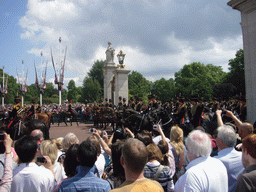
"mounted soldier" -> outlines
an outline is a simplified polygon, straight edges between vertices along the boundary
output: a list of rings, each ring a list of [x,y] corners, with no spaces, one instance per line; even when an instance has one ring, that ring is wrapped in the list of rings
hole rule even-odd
[[[113,108],[112,99],[109,99],[109,106],[107,107]]]
[[[123,98],[123,109],[127,109],[126,98]]]
[[[187,106],[186,106],[183,98],[180,98],[179,101],[179,106],[175,114],[173,115],[177,118],[176,119],[177,124],[182,125],[185,123],[186,116],[187,110]]]
[[[142,104],[142,100],[140,96],[137,100],[137,102],[136,111],[141,112]]]
[[[35,113],[41,113],[42,107],[40,104],[40,102],[39,102],[35,111],[37,112]]]
[[[107,98],[105,98],[105,107],[109,107],[109,103]]]
[[[15,105],[14,105],[12,110],[9,114],[8,121],[9,121],[11,122],[7,125],[7,129],[8,129],[16,124],[20,119],[20,117],[18,116],[21,112],[22,111],[22,107],[20,105],[20,99],[17,95],[14,100]]]
[[[121,110],[123,105],[122,101],[122,97],[120,95],[118,105],[118,110]]]
[[[35,104],[36,100],[34,99],[32,99],[32,103],[31,107],[28,111],[28,115],[25,117],[28,119],[34,118],[35,112]]]
[[[100,107],[104,107],[103,100],[101,99],[100,98],[98,106]]]
[[[133,97],[130,98],[129,107],[134,110],[135,110],[135,105],[136,107]]]

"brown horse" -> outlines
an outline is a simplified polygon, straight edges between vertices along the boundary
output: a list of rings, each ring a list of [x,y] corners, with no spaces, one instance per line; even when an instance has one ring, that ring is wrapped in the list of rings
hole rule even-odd
[[[43,113],[37,113],[36,115],[36,119],[43,121],[49,128],[50,130],[51,119],[52,113],[50,112],[44,113],[46,112],[41,112]]]

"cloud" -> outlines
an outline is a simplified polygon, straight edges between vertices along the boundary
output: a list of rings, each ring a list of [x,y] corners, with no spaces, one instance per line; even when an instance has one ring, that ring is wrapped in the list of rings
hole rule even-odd
[[[183,65],[196,61],[207,64],[222,65],[223,69],[227,70],[228,60],[235,57],[235,52],[242,47],[241,30],[239,23],[240,19],[240,14],[227,6],[227,0],[222,0],[218,1],[204,0],[188,1],[190,0],[171,0],[167,1],[153,0],[143,0],[139,1],[129,0],[125,1],[111,0],[68,0],[40,1],[28,0],[27,11],[21,19],[19,23],[23,30],[21,37],[30,41],[35,47],[28,51],[32,54],[39,56],[39,49],[43,51],[46,59],[50,60],[50,46],[53,50],[54,56],[58,55],[59,46],[58,39],[62,37],[62,47],[68,47],[65,77],[75,79],[78,87],[82,84],[82,80],[88,72],[94,61],[104,59],[108,41],[112,42],[113,47],[116,48],[116,54],[122,48],[126,55],[125,63],[128,69],[135,70],[141,73],[148,79],[153,81],[162,77],[167,78],[174,78],[174,73],[181,69]]]

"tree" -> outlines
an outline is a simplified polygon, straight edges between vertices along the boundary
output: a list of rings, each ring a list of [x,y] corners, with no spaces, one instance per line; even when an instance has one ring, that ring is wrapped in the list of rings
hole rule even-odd
[[[8,82],[7,89],[8,87],[8,92],[5,97],[5,103],[8,104],[14,104],[14,100],[15,96],[20,95],[19,88],[19,86],[17,82],[16,84],[16,80],[13,76],[9,76],[8,78]]]
[[[102,89],[99,82],[95,79],[89,78],[90,77],[85,77],[84,82],[83,80],[82,94],[81,98],[82,102],[86,102],[84,101],[86,100],[91,103],[91,102],[98,101],[102,96],[102,92],[101,94]]]
[[[175,73],[176,91],[176,96],[183,96],[187,98],[191,98],[191,95],[196,95],[199,97],[204,97],[204,99],[210,99],[212,95],[213,91],[211,87],[218,83],[222,83],[223,80],[225,76],[225,73],[223,72],[221,67],[214,66],[211,64],[205,65],[199,62],[193,62],[192,64],[186,65],[179,71]]]
[[[77,102],[77,97],[78,93],[77,89],[75,85],[75,81],[74,80],[70,80],[67,87],[68,91],[67,98],[70,102],[71,99],[73,102]]]
[[[214,86],[213,87],[213,96],[216,98],[224,100],[229,100],[230,98],[231,97],[235,95],[236,91],[236,87],[231,83],[225,83],[221,84],[217,84]]]
[[[245,79],[244,62],[244,53],[242,49],[241,49],[237,51],[234,59],[230,59],[229,62],[229,69],[230,71],[227,76],[226,82],[228,83],[232,83],[237,89],[236,95],[237,94],[241,95],[239,94],[245,95]]]
[[[128,75],[128,83],[129,95],[134,98],[141,97],[144,102],[147,101],[147,97],[150,92],[151,85],[152,83],[144,78],[142,74],[138,72],[134,71]]]
[[[171,78],[168,80],[163,79],[165,78],[161,78],[161,79],[154,82],[153,85],[152,90],[152,94],[153,94],[158,97],[161,102],[162,100],[162,103],[169,101],[170,101],[171,98],[174,98],[175,94],[175,81]]]

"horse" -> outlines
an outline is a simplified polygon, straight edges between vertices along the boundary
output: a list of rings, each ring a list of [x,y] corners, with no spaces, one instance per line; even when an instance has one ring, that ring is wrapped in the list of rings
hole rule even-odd
[[[62,111],[64,112],[60,112],[58,115],[58,127],[60,123],[63,122],[66,124],[67,127],[67,121],[69,118],[69,121],[72,127],[72,122],[76,122],[78,127],[79,125],[77,117],[77,114],[74,112],[70,112]]]
[[[13,140],[16,140],[25,135],[30,135],[31,132],[36,129],[40,129],[43,132],[44,136],[45,139],[49,139],[49,129],[47,125],[42,121],[37,119],[32,119],[25,121],[23,121],[21,120],[12,126],[8,128],[7,125],[11,122],[6,119],[1,122],[2,124],[1,126],[3,130],[5,130],[10,136]]]
[[[135,114],[132,114],[125,119],[124,126],[129,128],[134,134],[136,134],[142,131],[142,130],[146,130],[151,131],[153,130],[153,125],[154,123],[152,118],[149,113],[141,114],[143,113],[139,113]]]

